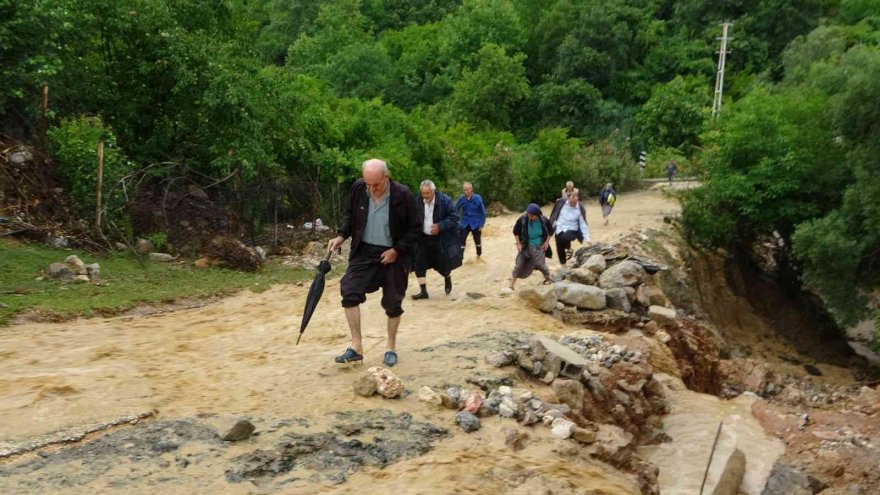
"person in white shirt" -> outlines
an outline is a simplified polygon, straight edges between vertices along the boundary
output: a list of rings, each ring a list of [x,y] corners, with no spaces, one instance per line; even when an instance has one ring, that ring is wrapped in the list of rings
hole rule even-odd
[[[576,239],[582,243],[586,242],[588,246],[591,245],[589,229],[586,219],[584,206],[579,203],[579,195],[577,191],[572,191],[567,198],[562,198],[557,201],[550,218],[551,223],[554,227],[558,257],[561,265],[565,266],[572,241]]]

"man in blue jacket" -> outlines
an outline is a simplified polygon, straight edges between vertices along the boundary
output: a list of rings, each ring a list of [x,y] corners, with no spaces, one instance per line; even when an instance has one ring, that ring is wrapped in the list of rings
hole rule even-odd
[[[417,247],[415,261],[415,271],[421,291],[411,297],[415,300],[427,299],[426,274],[428,269],[434,269],[444,277],[445,293],[449,294],[452,289],[451,271],[461,266],[461,257],[457,232],[459,218],[450,197],[437,191],[434,182],[425,179],[420,185],[421,201],[417,201],[420,207],[420,212],[422,220],[422,230]]]
[[[486,220],[486,210],[481,196],[473,192],[473,185],[469,182],[464,182],[463,187],[464,194],[458,198],[454,209],[461,212],[461,222],[459,230],[461,253],[463,258],[468,234],[472,232],[478,258],[482,255],[481,236],[481,232]]]

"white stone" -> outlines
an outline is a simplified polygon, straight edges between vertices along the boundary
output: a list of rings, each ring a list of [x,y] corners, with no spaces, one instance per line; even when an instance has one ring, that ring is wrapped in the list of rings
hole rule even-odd
[[[573,435],[577,427],[574,422],[564,418],[557,418],[552,421],[551,428],[552,428],[551,433],[554,437],[562,439],[568,439]]]

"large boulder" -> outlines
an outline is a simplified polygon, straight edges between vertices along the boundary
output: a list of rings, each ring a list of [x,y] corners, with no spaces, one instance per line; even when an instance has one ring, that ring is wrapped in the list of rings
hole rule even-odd
[[[648,276],[646,271],[639,264],[629,260],[625,260],[610,267],[603,271],[599,278],[599,287],[606,289],[623,287],[628,286],[636,286],[646,281]]]
[[[599,274],[606,270],[606,261],[603,255],[599,254],[594,254],[587,258],[583,265],[583,268],[587,269],[598,275]]]
[[[550,285],[542,285],[544,286],[528,287],[519,290],[518,295],[521,298],[530,306],[547,313],[552,312],[555,308],[558,301],[556,290],[554,286]]]
[[[572,269],[568,275],[568,279],[574,282],[587,285],[595,285],[598,280],[598,276],[595,272],[590,270],[586,268],[581,267],[581,268]]]
[[[628,298],[627,291],[622,288],[615,288],[605,291],[607,308],[621,310],[625,312],[630,312],[632,308]]]
[[[597,287],[590,285],[586,285],[570,282],[560,282],[554,284],[558,300],[566,304],[574,305],[581,309],[600,310],[605,309],[606,305],[605,291]]]

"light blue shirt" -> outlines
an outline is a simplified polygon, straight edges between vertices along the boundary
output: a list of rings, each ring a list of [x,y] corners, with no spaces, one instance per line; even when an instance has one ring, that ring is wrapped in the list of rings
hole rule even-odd
[[[390,182],[381,200],[377,203],[371,194],[368,193],[368,201],[369,205],[368,214],[363,236],[362,241],[369,244],[380,246],[389,247],[393,246],[390,228],[389,218],[390,200]]]

